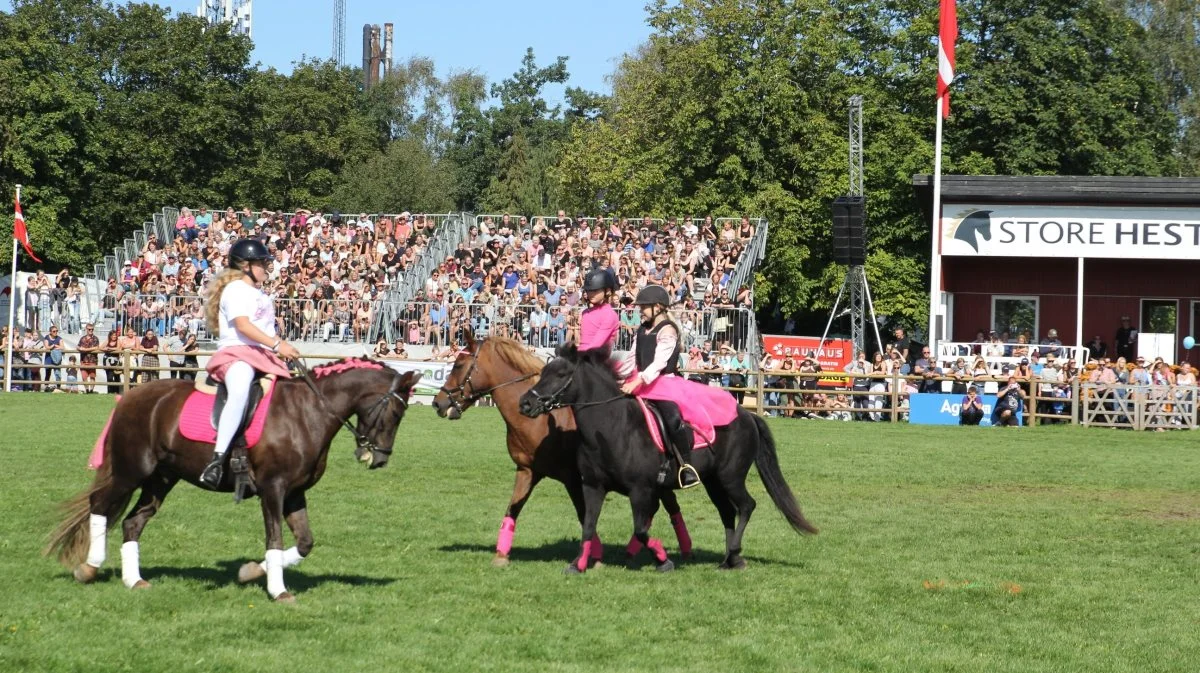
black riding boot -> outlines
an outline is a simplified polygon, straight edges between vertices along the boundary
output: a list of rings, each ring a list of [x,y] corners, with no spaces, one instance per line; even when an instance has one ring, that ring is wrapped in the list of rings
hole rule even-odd
[[[677,479],[680,487],[685,489],[700,484],[698,473],[690,463],[690,459],[694,444],[694,432],[691,426],[684,422],[679,418],[677,423],[671,432],[671,440],[678,451],[681,463],[679,467]]]
[[[223,470],[225,454],[214,451],[212,458],[203,470],[199,478],[199,481],[201,485],[213,490],[218,489],[223,478]]]

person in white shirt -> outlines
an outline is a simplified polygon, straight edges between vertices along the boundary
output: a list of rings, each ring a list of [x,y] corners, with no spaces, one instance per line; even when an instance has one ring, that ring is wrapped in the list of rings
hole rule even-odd
[[[267,278],[267,265],[272,258],[265,246],[256,239],[241,239],[230,247],[228,269],[217,278],[206,311],[207,325],[210,332],[218,335],[218,349],[206,367],[211,379],[226,382],[227,400],[219,419],[214,455],[199,477],[200,485],[216,490],[220,487],[223,477],[224,457],[244,414],[256,370],[287,377],[290,373],[283,361],[296,358],[300,354],[294,347],[277,336],[273,301],[259,288]]]

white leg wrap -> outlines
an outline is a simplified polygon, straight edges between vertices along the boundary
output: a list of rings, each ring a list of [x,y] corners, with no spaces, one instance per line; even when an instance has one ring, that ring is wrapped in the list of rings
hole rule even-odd
[[[107,516],[91,514],[89,519],[90,539],[89,551],[85,562],[91,566],[97,568],[101,567],[106,558]]]
[[[132,588],[134,584],[141,580],[139,560],[139,543],[136,541],[130,541],[122,544],[121,549],[121,564],[122,580],[127,588]]]
[[[267,577],[267,590],[269,595],[274,599],[286,591],[283,579],[284,559],[284,554],[283,550],[271,549],[266,551],[266,560],[265,565]]]
[[[298,565],[305,557],[299,554],[298,548],[294,546],[284,551],[283,550],[282,563],[284,568],[289,568]],[[265,559],[261,565],[265,573],[267,566],[267,562]]]

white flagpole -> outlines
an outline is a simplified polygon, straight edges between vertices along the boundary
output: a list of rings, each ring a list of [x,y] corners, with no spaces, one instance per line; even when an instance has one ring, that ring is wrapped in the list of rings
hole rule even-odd
[[[941,235],[941,179],[943,116],[944,97],[938,96],[936,107],[935,166],[934,173],[931,242],[929,325],[927,339],[930,352],[936,355],[938,336],[936,332],[936,319],[938,315],[941,295],[941,280],[942,274],[940,249]]]
[[[8,324],[8,336],[5,359],[5,371],[4,392],[11,392],[11,381],[13,365],[13,342],[15,338],[14,321],[14,313],[17,296],[17,278],[16,274],[17,264],[17,242],[15,234],[15,219],[14,222],[14,234],[12,238],[12,258],[10,282],[10,290]],[[16,202],[19,202],[21,186],[19,183],[16,187]]]

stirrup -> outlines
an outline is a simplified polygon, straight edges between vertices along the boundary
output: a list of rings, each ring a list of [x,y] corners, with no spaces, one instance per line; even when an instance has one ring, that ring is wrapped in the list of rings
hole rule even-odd
[[[211,490],[217,490],[223,480],[223,472],[224,454],[218,454],[206,465],[198,479],[200,485]]]
[[[681,489],[686,489],[694,487],[701,483],[698,473],[692,465],[685,463],[679,469],[677,475],[677,481]],[[686,474],[691,474],[694,480],[685,484],[685,480],[684,478]]]

